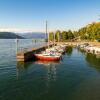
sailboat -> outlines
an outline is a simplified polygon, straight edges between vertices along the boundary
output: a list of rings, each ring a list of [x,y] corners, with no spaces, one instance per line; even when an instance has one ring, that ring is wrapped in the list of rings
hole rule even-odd
[[[61,54],[58,53],[54,51],[53,52],[51,51],[46,50],[43,52],[41,52],[37,54],[35,54],[35,58],[36,60],[47,61],[59,61],[61,57]],[[46,33],[48,37],[48,49],[50,49],[49,46],[49,35],[47,31],[47,20],[46,23]]]

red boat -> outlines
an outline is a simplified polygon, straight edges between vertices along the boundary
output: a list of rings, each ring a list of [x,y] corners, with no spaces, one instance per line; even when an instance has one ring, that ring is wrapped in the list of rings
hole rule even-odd
[[[53,55],[43,54],[35,54],[35,58],[36,60],[47,61],[59,61],[60,60],[60,56]]]

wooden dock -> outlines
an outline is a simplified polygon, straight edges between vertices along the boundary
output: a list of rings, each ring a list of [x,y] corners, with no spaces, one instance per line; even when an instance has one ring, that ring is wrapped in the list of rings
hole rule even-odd
[[[32,60],[35,60],[34,54],[44,50],[47,48],[48,48],[47,44],[46,46],[42,46],[38,48],[36,48],[28,49],[27,51],[17,52],[16,57],[18,62],[24,62]],[[54,44],[50,44],[49,47],[52,47]]]

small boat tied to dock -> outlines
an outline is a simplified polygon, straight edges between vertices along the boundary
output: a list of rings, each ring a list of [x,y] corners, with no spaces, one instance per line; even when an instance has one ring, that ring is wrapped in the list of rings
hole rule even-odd
[[[47,38],[48,42],[48,48],[43,51],[36,54],[35,53],[35,58],[36,60],[49,61],[59,61],[61,58],[62,54],[65,50],[65,47],[67,46],[62,45],[64,46],[60,45],[55,45],[55,33],[54,36],[54,43],[53,47],[50,48],[49,45],[49,33],[47,31],[47,21],[46,24],[46,32],[48,39]]]
[[[59,61],[60,60],[63,53],[64,51],[65,53],[65,50],[66,46],[61,46],[57,45],[57,46],[50,48],[46,49],[46,50],[36,54],[35,55],[36,60],[49,61]]]

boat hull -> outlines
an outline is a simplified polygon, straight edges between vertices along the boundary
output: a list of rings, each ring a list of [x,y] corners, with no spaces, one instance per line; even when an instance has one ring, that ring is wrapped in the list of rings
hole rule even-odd
[[[60,57],[48,56],[44,56],[37,54],[39,55],[35,55],[35,59],[37,60],[46,61],[59,61],[60,59]]]

